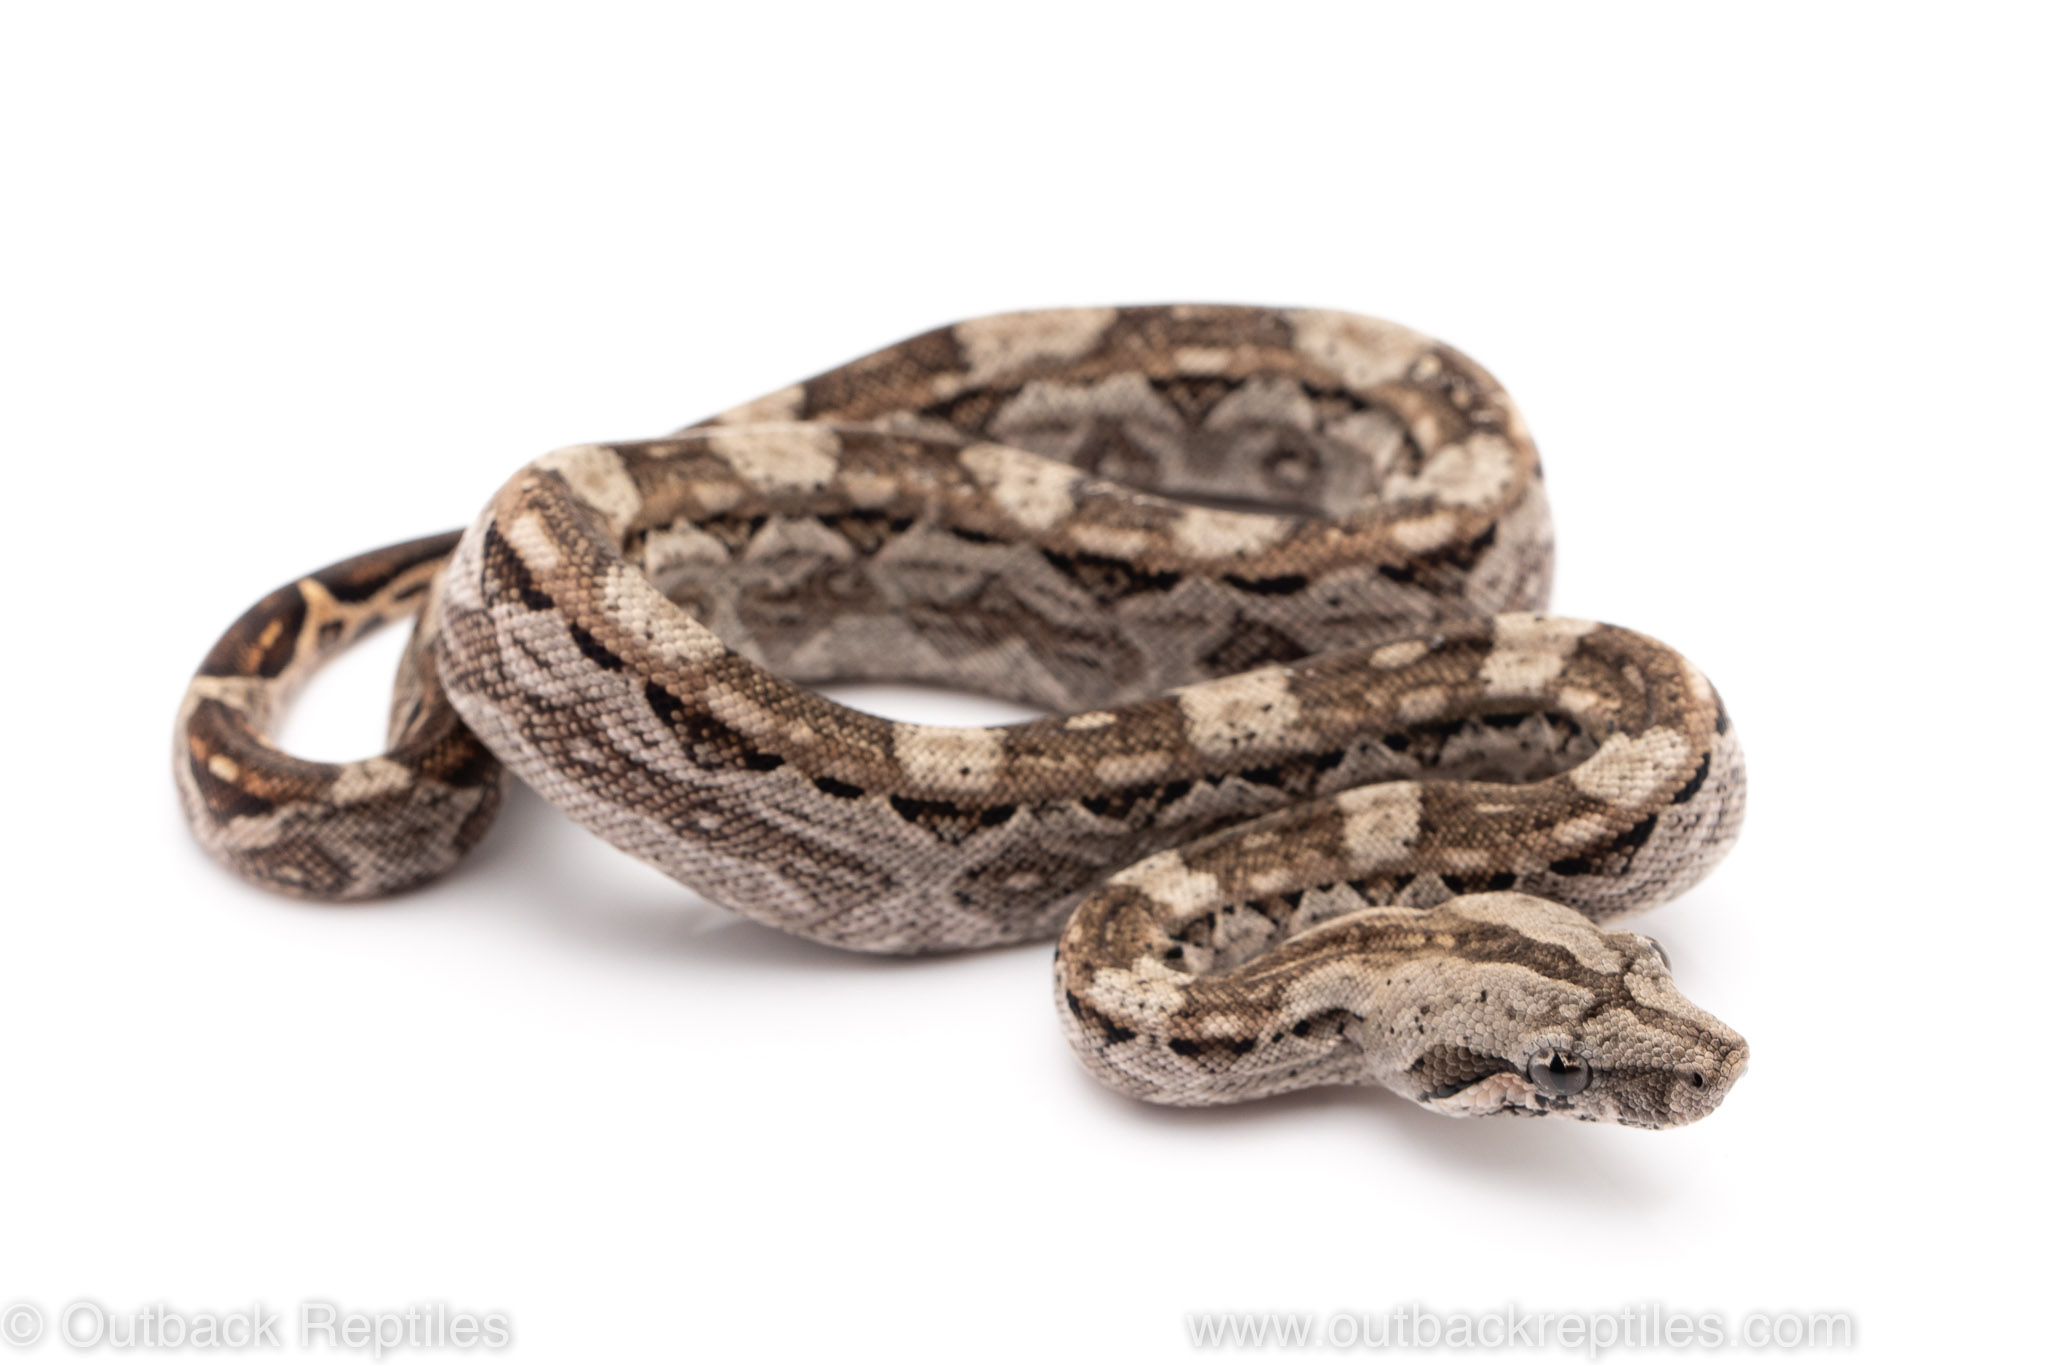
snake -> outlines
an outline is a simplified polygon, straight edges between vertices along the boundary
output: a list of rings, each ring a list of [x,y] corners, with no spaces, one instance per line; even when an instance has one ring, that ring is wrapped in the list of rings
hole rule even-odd
[[[1610,923],[1687,891],[1723,857],[1742,825],[1745,765],[1724,704],[1704,673],[1664,643],[1622,627],[1547,614],[1554,544],[1541,463],[1524,420],[1499,382],[1461,352],[1403,326],[1333,309],[1188,305],[1046,309],[976,318],[931,330],[657,439],[577,445],[516,472],[468,528],[359,555],[283,586],[251,607],[204,657],[177,714],[174,770],[187,819],[204,849],[242,878],[290,895],[342,901],[387,896],[446,874],[487,830],[508,769],[585,827],[718,904],[784,931],[849,950],[914,955],[1055,938],[1053,1001],[1085,1070],[1126,1096],[1176,1107],[1236,1103],[1318,1085],[1376,1085],[1442,1114],[1552,1116],[1662,1130],[1712,1113],[1749,1063],[1744,1038],[1678,992],[1662,946]],[[381,623],[417,617],[398,672],[385,753],[350,763],[307,762],[268,737],[289,695],[319,664]],[[854,710],[815,689],[855,680],[938,684],[1029,704],[1040,717],[989,728],[919,724]]]

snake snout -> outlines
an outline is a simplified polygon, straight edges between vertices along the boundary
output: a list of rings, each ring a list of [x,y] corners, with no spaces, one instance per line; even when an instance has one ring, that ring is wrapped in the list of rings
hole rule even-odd
[[[1750,1056],[1747,1042],[1731,1033],[1729,1042],[1717,1054],[1675,1069],[1667,1093],[1668,1119],[1664,1126],[1683,1126],[1713,1113],[1748,1068]]]

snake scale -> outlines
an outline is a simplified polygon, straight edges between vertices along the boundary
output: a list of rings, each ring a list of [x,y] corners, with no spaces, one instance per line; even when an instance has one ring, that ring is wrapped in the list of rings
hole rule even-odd
[[[1714,687],[1678,653],[1628,629],[1545,615],[1552,541],[1538,457],[1499,383],[1459,352],[1389,323],[1332,311],[1187,306],[1050,310],[976,318],[913,338],[660,439],[571,447],[521,469],[469,529],[365,554],[291,583],[255,605],[206,656],[179,713],[175,769],[190,824],[211,854],[248,879],[290,893],[345,900],[400,891],[448,871],[491,822],[503,764],[597,834],[722,904],[784,930],[845,948],[908,954],[1058,937],[1055,996],[1068,1040],[1091,1073],[1130,1096],[1181,1106],[1232,1102],[1328,1083],[1376,1083],[1442,1113],[1545,1114],[1667,1128],[1710,1113],[1748,1063],[1744,1040],[1679,994],[1657,944],[1604,924],[1677,895],[1708,872],[1738,833],[1744,797],[1743,759]],[[379,623],[415,613],[383,756],[338,765],[293,759],[265,738],[284,697],[321,661]],[[834,703],[806,686],[833,680],[929,681],[1031,703],[1052,715],[994,729],[896,723]]]

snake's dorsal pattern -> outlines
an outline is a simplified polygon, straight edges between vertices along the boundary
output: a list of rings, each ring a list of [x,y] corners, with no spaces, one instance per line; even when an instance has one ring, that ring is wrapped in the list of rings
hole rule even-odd
[[[535,462],[504,487],[448,557],[407,657],[390,754],[358,765],[304,765],[262,739],[277,698],[326,652],[419,596],[445,539],[362,557],[272,594],[209,655],[181,716],[179,779],[201,840],[244,875],[290,890],[343,898],[389,891],[439,874],[477,838],[495,800],[495,756],[582,823],[714,899],[778,927],[853,949],[917,953],[1063,935],[1058,971],[1069,1036],[1097,1075],[1146,1099],[1207,1104],[1336,1080],[1374,1080],[1447,1112],[1555,1112],[1661,1127],[1710,1110],[1747,1058],[1740,1039],[1680,998],[1648,940],[1592,925],[1667,898],[1705,875],[1740,825],[1742,760],[1712,687],[1677,654],[1629,631],[1531,614],[1548,593],[1549,527],[1534,450],[1505,392],[1467,358],[1400,327],[1327,312],[1200,307],[1068,310],[981,318],[914,338],[663,440],[572,447]],[[1062,714],[989,730],[894,723],[830,703],[805,684],[851,678],[928,679],[1037,703]]]
[[[356,556],[279,589],[252,606],[212,648],[191,683],[179,711],[174,768],[190,825],[211,853],[248,880],[288,893],[347,899],[402,890],[436,877],[452,866],[486,832],[499,806],[501,768],[446,703],[423,651],[411,650],[393,704],[389,751],[375,758],[342,764],[312,762],[279,752],[267,739],[268,726],[295,689],[321,662],[380,624],[416,613],[459,537],[452,532]]]
[[[1382,743],[1406,735],[1398,717],[1416,708],[1520,731],[1529,702],[1576,734],[1600,737],[1590,756],[1534,782],[1398,781],[1350,788],[1166,850],[1113,875],[1073,916],[1061,938],[1057,974],[1068,1037],[1096,1075],[1133,1094],[1178,1105],[1227,1102],[1364,1077],[1444,1112],[1558,1112],[1655,1128],[1689,1121],[1712,1110],[1748,1062],[1743,1039],[1676,993],[1660,948],[1638,934],[1601,932],[1594,924],[1667,899],[1699,880],[1738,831],[1745,787],[1741,753],[1711,684],[1669,648],[1615,627],[1524,614],[1449,629],[1433,638],[1315,659],[1289,671],[1301,712],[1345,717]],[[1591,1069],[1596,1086],[1545,1087],[1536,1063],[1557,1057]],[[1488,710],[1510,696],[1517,706],[1502,716]]]

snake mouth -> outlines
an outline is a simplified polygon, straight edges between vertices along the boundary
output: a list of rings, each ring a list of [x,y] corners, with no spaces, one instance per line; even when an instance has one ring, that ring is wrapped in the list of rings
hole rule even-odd
[[[1538,1101],[1544,1099],[1531,1082],[1504,1062],[1499,1069],[1453,1085],[1441,1086],[1419,1098],[1424,1106],[1443,1114],[1456,1117],[1473,1117],[1505,1112],[1545,1113]]]
[[[1673,1105],[1667,1110],[1645,1113],[1609,1091],[1598,1088],[1568,1096],[1547,1092],[1515,1069],[1504,1066],[1500,1070],[1441,1087],[1417,1098],[1426,1108],[1451,1117],[1483,1117],[1497,1115],[1538,1118],[1551,1117],[1594,1123],[1609,1122],[1636,1128],[1655,1130],[1682,1126],[1704,1116],[1713,1106],[1692,1110]]]

